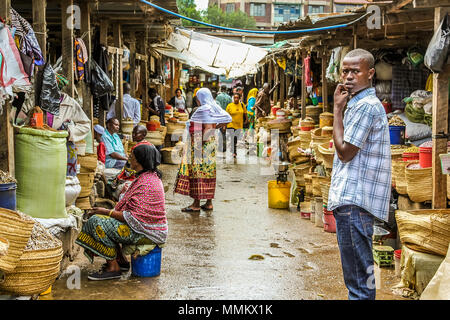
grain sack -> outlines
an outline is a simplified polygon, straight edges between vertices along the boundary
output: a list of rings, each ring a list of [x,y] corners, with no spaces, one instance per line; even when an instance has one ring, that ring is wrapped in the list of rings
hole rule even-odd
[[[15,138],[15,158],[16,178],[18,182],[17,192],[17,209],[35,218],[66,218],[65,203],[65,191],[67,164],[67,150],[66,143],[67,131],[60,131],[56,132],[47,130],[41,130],[30,128],[21,128]]]
[[[403,244],[407,244],[411,249],[422,252],[445,256],[447,252],[450,241],[450,210],[446,209],[424,209],[422,210],[397,210],[395,213],[400,239]]]

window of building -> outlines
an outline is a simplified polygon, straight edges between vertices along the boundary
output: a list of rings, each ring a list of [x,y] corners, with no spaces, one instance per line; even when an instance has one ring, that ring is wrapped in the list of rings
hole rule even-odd
[[[234,12],[235,10],[235,3],[227,3],[226,6],[226,12]]]
[[[363,5],[339,4],[335,4],[335,12],[342,13],[347,11],[348,10],[353,10],[362,6]]]
[[[265,16],[266,14],[265,12],[266,8],[264,3],[250,3],[250,16],[259,17]]]
[[[274,22],[279,23],[284,23],[288,22],[292,20],[296,20],[300,19],[301,5],[284,4],[275,4],[274,7]]]
[[[321,13],[325,12],[324,11],[324,6],[322,5],[309,5],[308,8],[308,14]]]

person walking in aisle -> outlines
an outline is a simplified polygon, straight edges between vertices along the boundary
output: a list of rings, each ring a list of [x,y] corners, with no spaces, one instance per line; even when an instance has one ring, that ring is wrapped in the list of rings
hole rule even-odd
[[[374,263],[372,249],[373,226],[375,217],[388,222],[390,196],[391,192],[391,157],[388,121],[383,107],[371,83],[375,73],[373,55],[368,51],[361,49],[355,49],[347,54],[343,61],[341,78],[344,82],[337,86],[334,96],[334,124],[333,137],[336,154],[334,160],[331,185],[329,191],[328,210],[332,210],[336,221],[337,238],[340,251],[344,279],[348,292],[348,299],[353,300],[374,300],[376,295],[374,279]]]

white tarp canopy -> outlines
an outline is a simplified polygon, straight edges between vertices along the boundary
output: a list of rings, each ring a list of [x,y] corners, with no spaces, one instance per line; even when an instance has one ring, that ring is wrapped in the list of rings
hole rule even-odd
[[[269,52],[265,49],[233,41],[206,35],[192,31],[179,28],[169,36],[165,46],[155,45],[154,49],[161,54],[178,60],[193,67],[199,68],[207,72],[219,75],[224,75],[228,78],[237,78],[249,74],[255,74],[258,70],[258,64]]]

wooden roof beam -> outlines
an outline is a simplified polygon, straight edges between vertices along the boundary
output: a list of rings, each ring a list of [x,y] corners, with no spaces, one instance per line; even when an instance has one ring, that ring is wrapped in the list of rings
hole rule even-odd
[[[414,1],[412,0],[401,0],[397,2],[399,3],[394,4],[389,10],[388,8],[388,13],[393,13],[398,12],[404,7]]]
[[[450,6],[450,0],[414,0],[413,3],[413,8],[417,8],[418,9],[422,8],[426,8],[445,7]]]

